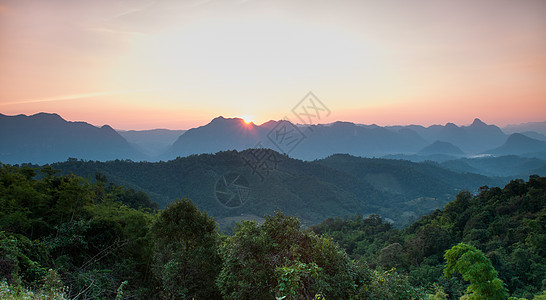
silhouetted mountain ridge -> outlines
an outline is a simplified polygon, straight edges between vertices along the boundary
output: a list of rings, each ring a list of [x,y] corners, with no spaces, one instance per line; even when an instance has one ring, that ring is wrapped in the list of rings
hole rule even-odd
[[[426,127],[418,125],[381,127],[375,124],[367,125],[341,121],[325,124],[310,125],[294,124],[285,120],[271,120],[260,125],[245,122],[242,118],[228,118],[221,116],[215,118],[205,125],[184,131],[157,130],[143,131],[121,131],[117,134],[108,124],[99,128],[84,122],[68,122],[55,114],[40,113],[33,116],[2,116],[2,137],[5,141],[0,152],[0,160],[9,163],[26,162],[44,163],[63,160],[69,157],[97,160],[128,159],[168,160],[189,155],[231,150],[240,151],[251,148],[269,148],[289,155],[295,158],[309,160],[321,159],[337,153],[343,153],[365,157],[388,157],[419,161],[430,160],[441,162],[461,157],[461,151],[470,157],[493,149],[501,152],[490,152],[495,155],[524,155],[530,157],[546,158],[546,153],[541,148],[528,144],[524,147],[506,146],[499,149],[509,138],[496,126],[487,124],[476,118],[469,126],[458,126],[450,121],[444,125],[434,125]],[[144,157],[141,152],[156,155],[162,152],[161,156]],[[525,142],[520,136],[520,141],[507,141],[511,144]]]
[[[383,127],[375,125],[356,124],[351,122],[339,121],[328,124],[306,125],[294,124],[283,120],[277,121],[271,120],[260,125],[246,124],[241,118],[231,118],[217,117],[206,125],[191,129],[184,133],[162,157],[162,159],[170,159],[180,156],[186,156],[191,154],[212,153],[223,150],[242,150],[257,145],[287,153],[292,157],[309,160],[318,159],[337,153],[346,153],[354,155],[368,157],[401,154],[414,154],[438,140],[451,144],[455,147],[450,150],[452,154],[461,155],[461,152],[474,153],[480,153],[494,146],[499,146],[506,141],[506,136],[496,125],[488,125],[476,118],[471,125],[459,127],[453,123],[425,127],[417,125]],[[286,138],[286,132],[293,133],[293,139],[299,141],[296,147],[284,147],[274,137]]]
[[[22,115],[12,116],[0,115],[0,138],[2,145],[0,152],[0,160],[4,163],[35,163],[42,164],[65,160],[70,157],[77,158],[99,160],[106,160],[119,158],[142,159],[147,158],[137,151],[109,125],[99,127],[83,122],[68,122],[57,114],[39,113],[31,116]]]

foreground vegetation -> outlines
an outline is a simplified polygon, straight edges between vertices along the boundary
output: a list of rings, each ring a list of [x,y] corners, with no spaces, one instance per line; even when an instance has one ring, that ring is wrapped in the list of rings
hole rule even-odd
[[[517,180],[512,181],[503,188],[482,187],[479,194],[473,197],[469,192],[462,192],[457,195],[456,200],[449,203],[444,208],[422,218],[404,230],[393,229],[391,225],[375,215],[365,219],[359,216],[348,218],[328,219],[312,228],[316,233],[330,236],[343,247],[352,258],[365,261],[372,267],[395,268],[400,272],[408,275],[412,284],[418,286],[429,286],[434,283],[439,284],[450,296],[461,297],[465,291],[465,285],[462,279],[457,277],[448,279],[444,276],[444,252],[460,242],[468,243],[485,252],[487,256],[510,292],[520,297],[532,298],[536,294],[546,289],[546,177],[531,176],[528,182]]]
[[[94,182],[72,175],[61,175],[50,167],[33,168],[0,165],[0,299],[136,299],[146,298],[177,299],[441,299],[462,297],[469,299],[506,299],[509,294],[530,299],[535,296],[538,300],[546,282],[545,256],[546,242],[546,178],[531,177],[529,182],[513,181],[504,188],[483,188],[477,197],[463,192],[443,210],[422,218],[407,229],[395,230],[377,216],[330,219],[308,230],[303,230],[298,219],[278,212],[265,218],[263,225],[252,221],[238,223],[232,236],[219,235],[214,220],[188,199],[177,200],[161,210],[143,193],[115,185],[99,174]]]

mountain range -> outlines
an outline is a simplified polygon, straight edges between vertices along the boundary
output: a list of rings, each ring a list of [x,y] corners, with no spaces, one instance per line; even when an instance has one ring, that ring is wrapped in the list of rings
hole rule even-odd
[[[546,137],[546,121],[542,122],[531,122],[519,124],[513,124],[503,127],[503,131],[508,134],[517,133],[530,133],[534,134],[538,133],[539,135],[537,137],[541,136],[542,138]]]
[[[396,154],[415,154],[423,150],[427,154],[464,155],[463,151],[469,154],[479,154],[501,145],[506,141],[507,137],[498,126],[488,125],[477,119],[469,126],[458,126],[452,123],[427,127],[415,125],[382,127],[375,125],[364,125],[341,121],[333,123],[307,126],[295,125],[287,121],[270,121],[261,125],[247,124],[242,119],[218,117],[214,119],[207,125],[188,130],[185,134],[181,135],[162,157],[166,159],[193,154],[210,153],[228,149],[243,150],[257,145],[286,153],[293,157],[308,160],[319,159],[335,153],[344,153],[366,157],[377,157]],[[439,141],[454,144],[448,149],[432,145]],[[287,138],[291,138],[292,144],[283,143]],[[458,152],[455,148],[460,148]]]
[[[260,125],[246,123],[243,119],[218,117],[205,125],[184,131],[160,129],[137,131],[116,131],[106,124],[100,128],[84,122],[69,122],[56,114],[39,113],[31,116],[20,115],[14,116],[0,115],[0,161],[4,163],[30,163],[41,164],[64,161],[70,158],[101,161],[119,159],[154,161],[169,160],[194,154],[212,154],[220,151],[233,150],[240,151],[251,148],[269,148],[294,158],[311,161],[339,153],[363,157],[381,157],[414,161],[436,161],[459,171],[463,170],[488,175],[504,176],[506,172],[491,174],[491,168],[481,169],[482,163],[468,164],[469,161],[491,156],[517,155],[518,166],[528,166],[525,170],[520,168],[508,170],[512,176],[529,173],[534,170],[541,172],[546,164],[546,142],[540,140],[541,133],[527,131],[534,128],[539,129],[542,123],[520,126],[526,132],[507,135],[496,125],[489,125],[476,118],[469,126],[458,126],[452,123],[426,127],[418,125],[392,126],[365,125],[339,121],[334,123],[305,126],[284,120],[267,122]],[[534,165],[528,162],[535,157]]]
[[[458,126],[452,123],[427,127],[416,125],[383,127],[375,125],[364,125],[341,121],[332,123],[307,126],[293,124],[287,121],[270,121],[258,126],[253,123],[247,124],[243,119],[218,117],[214,119],[207,125],[191,129],[179,137],[173,144],[160,158],[168,160],[180,156],[204,153],[213,153],[224,150],[242,150],[254,147],[270,148],[300,159],[309,160],[319,159],[337,153],[344,153],[365,157],[383,157],[389,155],[416,155],[425,159],[442,156],[446,159],[455,159],[462,156],[490,155],[520,155],[533,154],[542,155],[546,150],[542,145],[542,141],[534,139],[528,135],[520,134],[507,135],[496,125],[488,125],[477,119],[469,126]]]

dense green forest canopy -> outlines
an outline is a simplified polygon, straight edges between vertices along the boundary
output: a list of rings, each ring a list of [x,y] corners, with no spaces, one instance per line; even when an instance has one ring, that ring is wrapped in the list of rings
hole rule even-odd
[[[234,226],[230,221],[243,214],[256,219],[273,214],[278,208],[290,215],[297,216],[304,225],[317,224],[329,217],[357,214],[368,215],[374,213],[393,220],[396,227],[410,224],[421,216],[427,214],[451,201],[460,190],[476,191],[482,185],[497,186],[506,184],[509,180],[468,173],[459,173],[445,169],[433,162],[417,163],[401,160],[364,158],[341,154],[310,162],[298,160],[268,149],[251,149],[243,151],[226,151],[213,154],[192,155],[169,161],[156,163],[121,160],[102,162],[71,159],[51,166],[62,171],[64,175],[72,173],[87,178],[94,179],[97,173],[103,174],[115,183],[137,190],[145,191],[152,199],[163,207],[173,200],[187,197],[193,200],[201,210],[205,210],[222,225]],[[241,205],[225,207],[216,194],[218,183],[231,174],[236,174],[244,178],[248,188]]]
[[[376,214],[364,219],[360,216],[345,218],[328,219],[312,228],[314,232],[329,236],[342,245],[352,258],[366,261],[371,267],[396,268],[401,272],[408,275],[413,285],[422,286],[434,283],[440,284],[450,295],[461,296],[465,289],[461,281],[455,277],[448,280],[443,277],[444,259],[444,251],[460,242],[468,243],[483,251],[492,262],[509,291],[515,295],[528,298],[546,288],[546,177],[531,176],[528,182],[513,180],[503,188],[482,186],[479,195],[473,196],[467,192],[460,192],[454,201],[447,204],[445,208],[423,217],[406,229],[394,229]]]
[[[546,178],[532,176],[527,183],[516,179],[501,189],[483,187],[477,196],[462,192],[443,209],[422,218],[406,229],[395,229],[378,216],[329,219],[310,229],[303,229],[298,218],[286,216],[279,211],[265,218],[263,223],[252,221],[237,223],[232,236],[219,235],[215,220],[188,199],[176,200],[161,210],[143,193],[113,184],[103,175],[97,174],[93,181],[69,174],[64,175],[48,166],[36,168],[0,165],[0,298],[31,299],[141,299],[145,298],[178,299],[439,299],[463,297],[478,297],[491,291],[503,299],[509,294],[530,299],[540,296],[545,287],[546,214],[545,210]],[[486,279],[495,283],[496,290],[479,278],[470,276],[464,262],[468,257],[478,260],[492,275]]]

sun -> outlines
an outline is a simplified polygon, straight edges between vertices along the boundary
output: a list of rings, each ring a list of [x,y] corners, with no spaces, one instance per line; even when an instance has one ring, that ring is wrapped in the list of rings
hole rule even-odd
[[[249,116],[242,116],[240,117],[246,125],[250,125],[253,122],[251,117]]]

